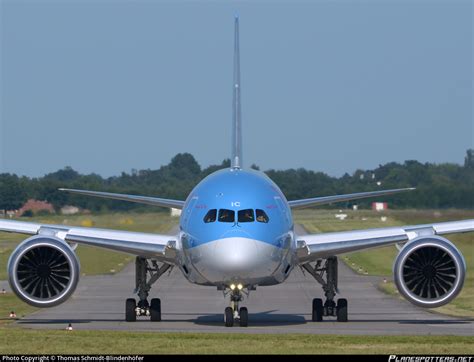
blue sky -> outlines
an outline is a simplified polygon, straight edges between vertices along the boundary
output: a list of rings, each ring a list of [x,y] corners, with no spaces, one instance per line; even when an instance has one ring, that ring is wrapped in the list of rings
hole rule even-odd
[[[177,1],[25,1],[1,0],[1,68],[0,171],[37,177],[68,165],[83,173],[95,172],[106,177],[135,169],[158,168],[180,152],[191,152],[204,168],[230,157],[232,81],[233,15],[240,14],[242,99],[244,160],[247,166],[254,162],[265,170],[303,167],[337,176],[362,168],[374,168],[386,162],[414,159],[424,162],[462,162],[467,148],[473,147],[473,6],[471,1],[374,1]]]

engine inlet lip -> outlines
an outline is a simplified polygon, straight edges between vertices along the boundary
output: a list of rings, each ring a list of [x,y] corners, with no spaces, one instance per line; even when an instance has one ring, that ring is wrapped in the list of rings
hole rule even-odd
[[[22,300],[31,305],[38,307],[47,307],[54,306],[61,303],[63,298],[70,295],[75,289],[78,283],[79,271],[79,265],[77,261],[73,259],[75,255],[72,250],[65,249],[70,248],[68,244],[60,239],[52,237],[39,237],[37,236],[24,241],[25,245],[21,246],[12,253],[8,262],[9,278],[10,286]],[[44,299],[37,298],[25,292],[21,286],[17,276],[18,262],[16,262],[11,268],[11,262],[20,260],[28,251],[38,247],[46,247],[53,248],[62,253],[67,260],[70,268],[70,279],[65,289],[55,297]],[[59,247],[63,243],[64,248]]]
[[[430,236],[429,241],[417,240],[416,239],[405,245],[407,249],[401,251],[400,259],[396,261],[394,273],[400,277],[400,282],[395,278],[395,283],[402,295],[403,295],[412,301],[416,305],[429,308],[434,308],[445,304],[454,298],[460,291],[464,282],[465,272],[465,263],[461,254],[459,259],[456,254],[456,249],[454,245],[446,239],[436,236]],[[455,264],[457,275],[455,283],[452,287],[444,296],[439,299],[432,300],[418,296],[407,288],[403,280],[403,268],[409,255],[419,249],[425,247],[432,247],[440,249],[446,252],[451,257]],[[410,243],[419,244],[410,248]]]

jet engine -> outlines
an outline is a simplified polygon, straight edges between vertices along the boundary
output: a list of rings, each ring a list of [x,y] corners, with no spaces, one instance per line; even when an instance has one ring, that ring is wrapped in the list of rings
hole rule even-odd
[[[13,252],[9,258],[8,265],[9,284],[17,296],[27,303],[36,307],[51,307],[59,304],[67,300],[75,290],[79,279],[80,265],[75,253],[65,241],[53,236],[36,235],[23,241]]]
[[[414,304],[422,307],[429,308],[439,307],[448,303],[455,298],[462,289],[465,277],[466,269],[466,265],[463,257],[459,250],[447,239],[437,236],[422,236],[409,242],[404,246],[395,260],[394,267],[394,281],[400,293],[407,299]]]

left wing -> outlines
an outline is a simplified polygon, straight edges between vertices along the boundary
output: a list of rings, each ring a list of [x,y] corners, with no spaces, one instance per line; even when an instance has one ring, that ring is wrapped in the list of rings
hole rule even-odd
[[[415,188],[404,188],[400,189],[393,189],[376,191],[364,192],[348,194],[339,195],[327,196],[296,200],[288,201],[290,208],[295,209],[308,207],[328,204],[352,200],[381,196],[394,194],[402,192],[411,191],[415,190]]]
[[[153,258],[167,263],[174,264],[176,254],[177,236],[127,231],[60,225],[53,225],[19,221],[5,220],[0,220],[0,231],[33,235],[45,235],[54,236],[71,243],[84,244],[95,246],[128,253],[144,257]]]
[[[420,236],[440,235],[454,233],[460,233],[474,231],[474,219],[468,220],[409,226],[380,228],[316,234],[301,235],[297,237],[297,254],[300,265],[309,262],[339,254],[377,247],[393,244],[406,242]]]

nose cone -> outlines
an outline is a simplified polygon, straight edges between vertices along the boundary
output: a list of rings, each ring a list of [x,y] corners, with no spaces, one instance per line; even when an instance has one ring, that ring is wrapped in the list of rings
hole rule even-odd
[[[282,260],[274,257],[275,247],[265,243],[247,237],[237,236],[231,236],[219,239],[190,250],[191,254],[199,253],[199,258],[193,258],[193,264],[197,271],[209,282],[219,284],[229,284],[233,282],[237,282],[245,284],[253,284],[264,278],[270,277]]]
[[[255,240],[249,238],[237,237],[229,237],[217,241],[214,252],[215,270],[221,272],[223,279],[245,279],[255,275],[261,265],[264,261],[261,257]]]

